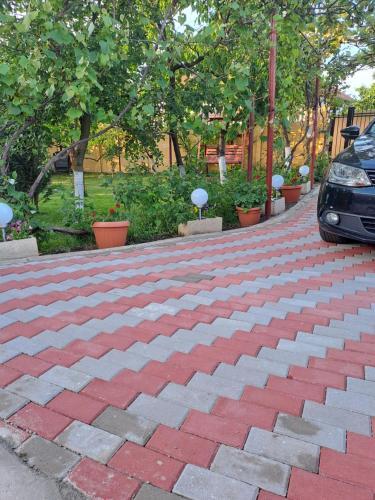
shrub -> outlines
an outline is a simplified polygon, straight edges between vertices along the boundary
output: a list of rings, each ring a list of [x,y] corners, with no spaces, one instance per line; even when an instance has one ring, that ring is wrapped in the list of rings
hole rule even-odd
[[[330,160],[329,157],[330,156],[326,153],[322,152],[318,154],[316,158],[316,162],[314,172],[314,180],[317,182],[321,182],[328,168]]]

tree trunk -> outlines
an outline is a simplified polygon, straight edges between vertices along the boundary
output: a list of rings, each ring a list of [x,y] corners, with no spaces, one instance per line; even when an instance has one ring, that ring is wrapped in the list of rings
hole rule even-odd
[[[79,145],[72,149],[71,154],[72,165],[74,180],[74,193],[76,200],[76,208],[83,208],[84,204],[84,173],[83,169],[85,156],[88,144],[86,140],[85,142]],[[80,140],[88,138],[90,134],[91,120],[90,114],[86,113],[80,117]]]
[[[186,175],[186,173],[182,156],[180,146],[178,140],[177,132],[175,131],[170,131],[169,134],[171,138],[175,155],[176,159],[176,162],[179,169],[180,175],[182,177]]]
[[[219,152],[218,156],[219,156],[218,162],[219,166],[219,171],[221,185],[225,183],[227,171],[225,154],[226,146],[226,131],[227,130],[223,129],[220,131],[219,144]]]
[[[285,123],[282,123],[282,129],[284,137],[285,142],[284,153],[285,165],[288,169],[289,168],[293,160],[292,155],[291,143],[289,135],[289,131]]]

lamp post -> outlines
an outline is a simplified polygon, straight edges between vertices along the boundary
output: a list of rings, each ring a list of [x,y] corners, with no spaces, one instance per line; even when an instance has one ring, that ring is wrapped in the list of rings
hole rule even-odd
[[[13,212],[12,208],[8,205],[4,203],[0,203],[0,226],[2,234],[3,241],[7,240],[6,239],[5,230],[9,222],[12,220],[13,216]]]
[[[274,15],[272,15],[271,20],[270,46],[269,55],[269,80],[268,84],[269,100],[268,122],[267,139],[267,151],[266,174],[267,196],[265,212],[267,218],[271,217],[272,203],[272,180],[273,158],[274,125],[275,113],[275,101],[276,79],[276,42],[277,38],[276,33],[276,24]]]
[[[194,205],[198,207],[199,211],[199,220],[203,219],[202,218],[202,209],[206,204],[208,200],[208,194],[205,190],[201,188],[196,188],[191,194],[191,200]]]

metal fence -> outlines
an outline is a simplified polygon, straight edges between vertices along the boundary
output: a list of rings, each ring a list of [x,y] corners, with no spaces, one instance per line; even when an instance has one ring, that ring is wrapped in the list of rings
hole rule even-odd
[[[331,129],[330,156],[333,158],[349,145],[349,141],[344,139],[341,135],[340,131],[344,128],[351,125],[356,125],[360,128],[361,134],[368,124],[375,119],[375,110],[371,111],[356,111],[354,107],[349,107],[346,115],[338,115],[333,118],[331,124]]]

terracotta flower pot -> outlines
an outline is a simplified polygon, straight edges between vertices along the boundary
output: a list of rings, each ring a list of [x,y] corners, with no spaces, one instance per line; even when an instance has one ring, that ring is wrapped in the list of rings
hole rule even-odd
[[[96,241],[97,247],[100,249],[124,246],[126,242],[129,225],[130,223],[127,221],[117,221],[115,222],[95,222],[92,226]]]
[[[240,224],[241,227],[246,227],[251,226],[257,224],[260,220],[261,210],[258,206],[258,208],[251,208],[246,212],[245,213],[243,208],[237,207],[236,208],[236,209]]]
[[[285,197],[285,202],[288,203],[297,203],[299,200],[302,186],[300,185],[285,185],[281,187],[282,196]]]

